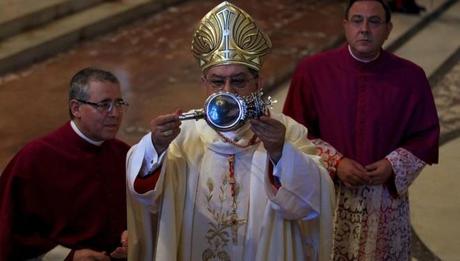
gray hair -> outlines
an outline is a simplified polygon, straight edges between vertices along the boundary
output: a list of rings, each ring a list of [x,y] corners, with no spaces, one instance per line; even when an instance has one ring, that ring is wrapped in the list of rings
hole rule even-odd
[[[89,99],[89,92],[88,94],[89,83],[92,81],[98,81],[102,82],[107,81],[112,83],[119,84],[119,81],[115,75],[111,72],[96,68],[92,67],[88,67],[81,70],[75,74],[72,78],[70,82],[69,97],[69,103],[73,99],[81,100],[85,100]],[[70,118],[73,118],[73,114],[71,112],[69,107]]]

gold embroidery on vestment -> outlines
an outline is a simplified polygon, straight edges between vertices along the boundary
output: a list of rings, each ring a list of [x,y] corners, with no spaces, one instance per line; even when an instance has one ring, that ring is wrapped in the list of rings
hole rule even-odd
[[[226,249],[231,239],[232,245],[238,245],[238,228],[247,223],[245,219],[239,218],[237,211],[239,203],[237,199],[239,192],[239,185],[234,176],[234,165],[235,156],[231,154],[228,158],[229,166],[229,172],[223,177],[221,185],[215,191],[215,181],[213,178],[209,177],[206,184],[208,191],[205,196],[208,211],[211,215],[212,219],[209,223],[209,228],[205,236],[209,246],[202,252],[202,260],[211,260],[216,258],[219,260],[230,260],[230,255]],[[213,207],[211,202],[216,192],[217,194],[219,202],[219,206]],[[230,209],[228,208],[231,199]]]

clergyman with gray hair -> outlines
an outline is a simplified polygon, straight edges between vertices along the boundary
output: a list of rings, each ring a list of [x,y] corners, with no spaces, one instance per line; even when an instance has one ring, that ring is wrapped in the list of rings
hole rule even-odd
[[[126,258],[127,249],[125,175],[125,159],[129,146],[125,143],[115,138],[128,103],[123,100],[119,80],[110,72],[95,68],[84,68],[73,76],[70,83],[69,98],[70,121],[43,137],[31,141],[20,150],[9,163],[0,178],[0,260],[109,260],[113,258]]]

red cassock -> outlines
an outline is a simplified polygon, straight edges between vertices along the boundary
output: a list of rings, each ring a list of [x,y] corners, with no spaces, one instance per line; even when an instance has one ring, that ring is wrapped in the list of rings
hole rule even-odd
[[[426,163],[431,164],[438,162],[439,123],[435,106],[430,87],[423,71],[419,66],[385,51],[375,60],[368,63],[358,62],[350,54],[346,46],[313,56],[300,62],[293,77],[284,108],[285,113],[308,127],[310,138],[320,139],[330,144],[326,145],[318,140],[318,150],[332,176],[336,178],[337,151],[345,157],[353,159],[364,166],[386,158],[392,163],[394,174],[385,184],[348,187],[335,178],[337,207],[335,211],[333,253],[332,260],[410,260],[411,235],[409,209],[408,188]]]
[[[405,148],[427,164],[438,163],[439,122],[430,87],[423,71],[419,66],[385,51],[376,60],[369,63],[363,63],[352,58],[346,46],[311,57],[301,61],[292,79],[290,90],[285,102],[284,113],[305,125],[309,130],[309,135],[313,138],[320,138],[330,144],[346,157],[353,159],[364,165],[369,164],[382,159],[391,152],[399,147]]]
[[[93,145],[80,138],[72,129],[69,122],[62,127],[42,138],[33,141],[26,145],[9,163],[0,178],[0,260],[21,260],[39,256],[59,245],[73,249],[89,248],[94,250],[112,252],[120,243],[120,235],[126,228],[125,160],[129,146],[118,140],[107,140],[100,146]]]

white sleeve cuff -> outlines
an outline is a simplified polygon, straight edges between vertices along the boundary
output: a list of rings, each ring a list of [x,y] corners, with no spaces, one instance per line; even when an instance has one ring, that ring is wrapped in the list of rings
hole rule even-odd
[[[289,143],[285,143],[282,156],[273,170],[273,175],[279,178],[282,185],[275,194],[271,186],[266,187],[268,198],[278,206],[276,207],[272,204],[273,208],[281,212],[284,218],[292,220],[299,219],[312,219],[318,216],[319,212],[319,188],[321,171],[318,166],[319,160],[319,156],[307,156],[303,153],[298,151]],[[312,158],[316,157],[317,161]]]
[[[154,147],[151,136],[151,132],[147,135],[148,137],[147,146],[145,146],[144,158],[143,161],[140,173],[138,174],[142,177],[147,176],[149,175],[159,167],[162,163],[167,150],[166,150],[160,155],[158,155],[158,154]]]

